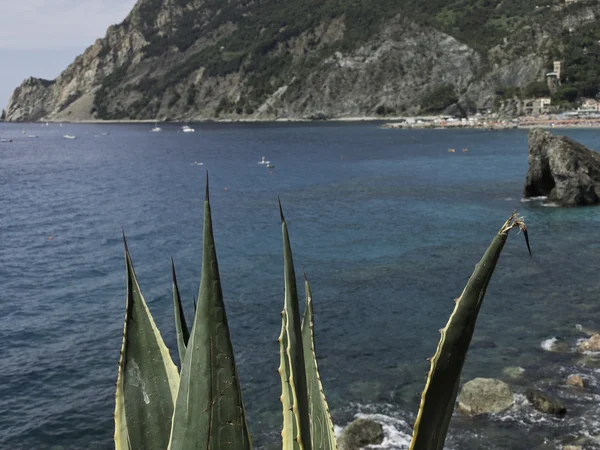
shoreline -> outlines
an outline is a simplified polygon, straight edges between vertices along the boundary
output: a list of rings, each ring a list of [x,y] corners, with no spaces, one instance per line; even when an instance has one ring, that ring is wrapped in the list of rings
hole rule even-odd
[[[80,120],[43,120],[27,122],[7,121],[0,121],[0,124],[81,124],[97,125],[108,124],[180,124],[184,123],[201,124],[209,123],[222,124],[230,123],[234,124],[241,123],[333,123],[356,122],[382,122],[380,129],[405,129],[418,130],[433,129],[437,130],[454,129],[479,129],[483,131],[500,131],[512,129],[521,129],[542,128],[546,129],[561,128],[594,129],[600,128],[600,119],[586,119],[538,118],[528,117],[506,120],[482,116],[463,121],[459,119],[446,120],[440,116],[412,116],[390,117],[360,116],[349,116],[347,117],[336,117],[324,119],[292,118],[261,119],[255,118],[225,119],[202,119],[186,121],[159,121],[148,119],[126,119],[102,120],[98,119]]]

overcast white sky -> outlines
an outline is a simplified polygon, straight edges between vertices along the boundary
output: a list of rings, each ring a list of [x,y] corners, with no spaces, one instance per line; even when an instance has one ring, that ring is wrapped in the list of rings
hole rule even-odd
[[[5,107],[12,92],[24,79],[30,76],[53,79],[79,54],[98,38],[104,36],[109,25],[122,22],[137,0],[0,0],[0,109]]]

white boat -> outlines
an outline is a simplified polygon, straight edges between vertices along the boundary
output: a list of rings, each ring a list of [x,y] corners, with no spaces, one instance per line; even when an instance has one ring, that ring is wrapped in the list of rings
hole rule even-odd
[[[63,136],[64,139],[72,140],[75,140],[76,138],[76,136],[72,135],[67,135],[69,134]]]
[[[1,140],[0,138],[0,143],[9,143],[13,142],[12,139],[6,139],[2,138]]]
[[[195,132],[195,130],[194,129],[187,125],[183,125],[181,129],[184,133],[188,133]]]
[[[258,164],[270,164],[270,161],[266,161],[265,158],[265,156],[262,156],[261,161],[258,162]]]
[[[160,132],[163,130],[159,127],[158,126],[156,121],[155,124],[153,128],[152,127],[151,132]]]

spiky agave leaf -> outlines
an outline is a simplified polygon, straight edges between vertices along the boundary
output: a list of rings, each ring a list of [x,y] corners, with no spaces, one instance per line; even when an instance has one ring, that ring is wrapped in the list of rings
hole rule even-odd
[[[327,450],[336,450],[337,446],[333,424],[318,370],[318,366],[316,357],[314,337],[314,315],[311,289],[308,280],[305,275],[305,286],[306,302],[304,315],[302,323],[302,334],[308,397],[312,444],[312,449]]]
[[[289,381],[290,373],[289,362],[289,358],[287,354],[287,320],[285,311],[282,311],[282,324],[281,333],[278,339],[280,350],[280,364],[278,371],[281,379],[282,393],[280,398],[283,409],[283,428],[281,433],[282,439],[282,450],[292,450],[297,447],[296,437],[298,426],[295,415],[292,410],[292,393]]]
[[[207,193],[204,205],[204,225],[201,281],[195,318],[181,371],[180,385],[175,405],[169,450],[251,450],[251,441],[247,426],[244,407],[223,300],[213,233],[207,180]]]
[[[126,311],[116,393],[115,422],[115,450],[164,450],[168,444],[175,396],[178,388],[179,376],[166,346],[154,321],[141,292],[127,246],[125,241],[125,251],[127,283]]]
[[[295,448],[302,450],[312,450],[312,444],[310,429],[310,422],[305,364],[298,296],[294,266],[287,226],[280,202],[279,204],[283,238],[284,258],[285,298],[284,306],[285,327],[287,342],[287,350],[286,355],[289,365],[289,383],[292,395],[292,409],[298,428],[295,432]]]
[[[189,339],[189,331],[187,325],[179,291],[173,258],[171,259],[172,263],[173,296],[174,306],[174,316],[176,328],[177,343],[180,360],[180,363],[183,364],[186,349]]]
[[[507,239],[509,231],[514,228],[522,229],[527,239],[525,224],[515,211],[502,227],[477,265],[461,295],[456,301],[454,309],[445,327],[441,330],[441,337],[435,354],[431,359],[431,365],[426,384],[421,400],[419,412],[414,426],[412,439],[409,450],[442,450],[455,404],[462,369],[475,327],[477,317],[490,280]]]

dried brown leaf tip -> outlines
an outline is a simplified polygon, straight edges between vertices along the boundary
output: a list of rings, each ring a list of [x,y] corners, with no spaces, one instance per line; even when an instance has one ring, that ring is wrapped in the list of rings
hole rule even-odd
[[[527,227],[524,221],[524,217],[520,216],[516,210],[512,214],[500,230],[500,234],[508,234],[509,231],[514,228],[518,228],[519,232],[523,232],[524,237],[530,257],[532,256],[528,234]]]

